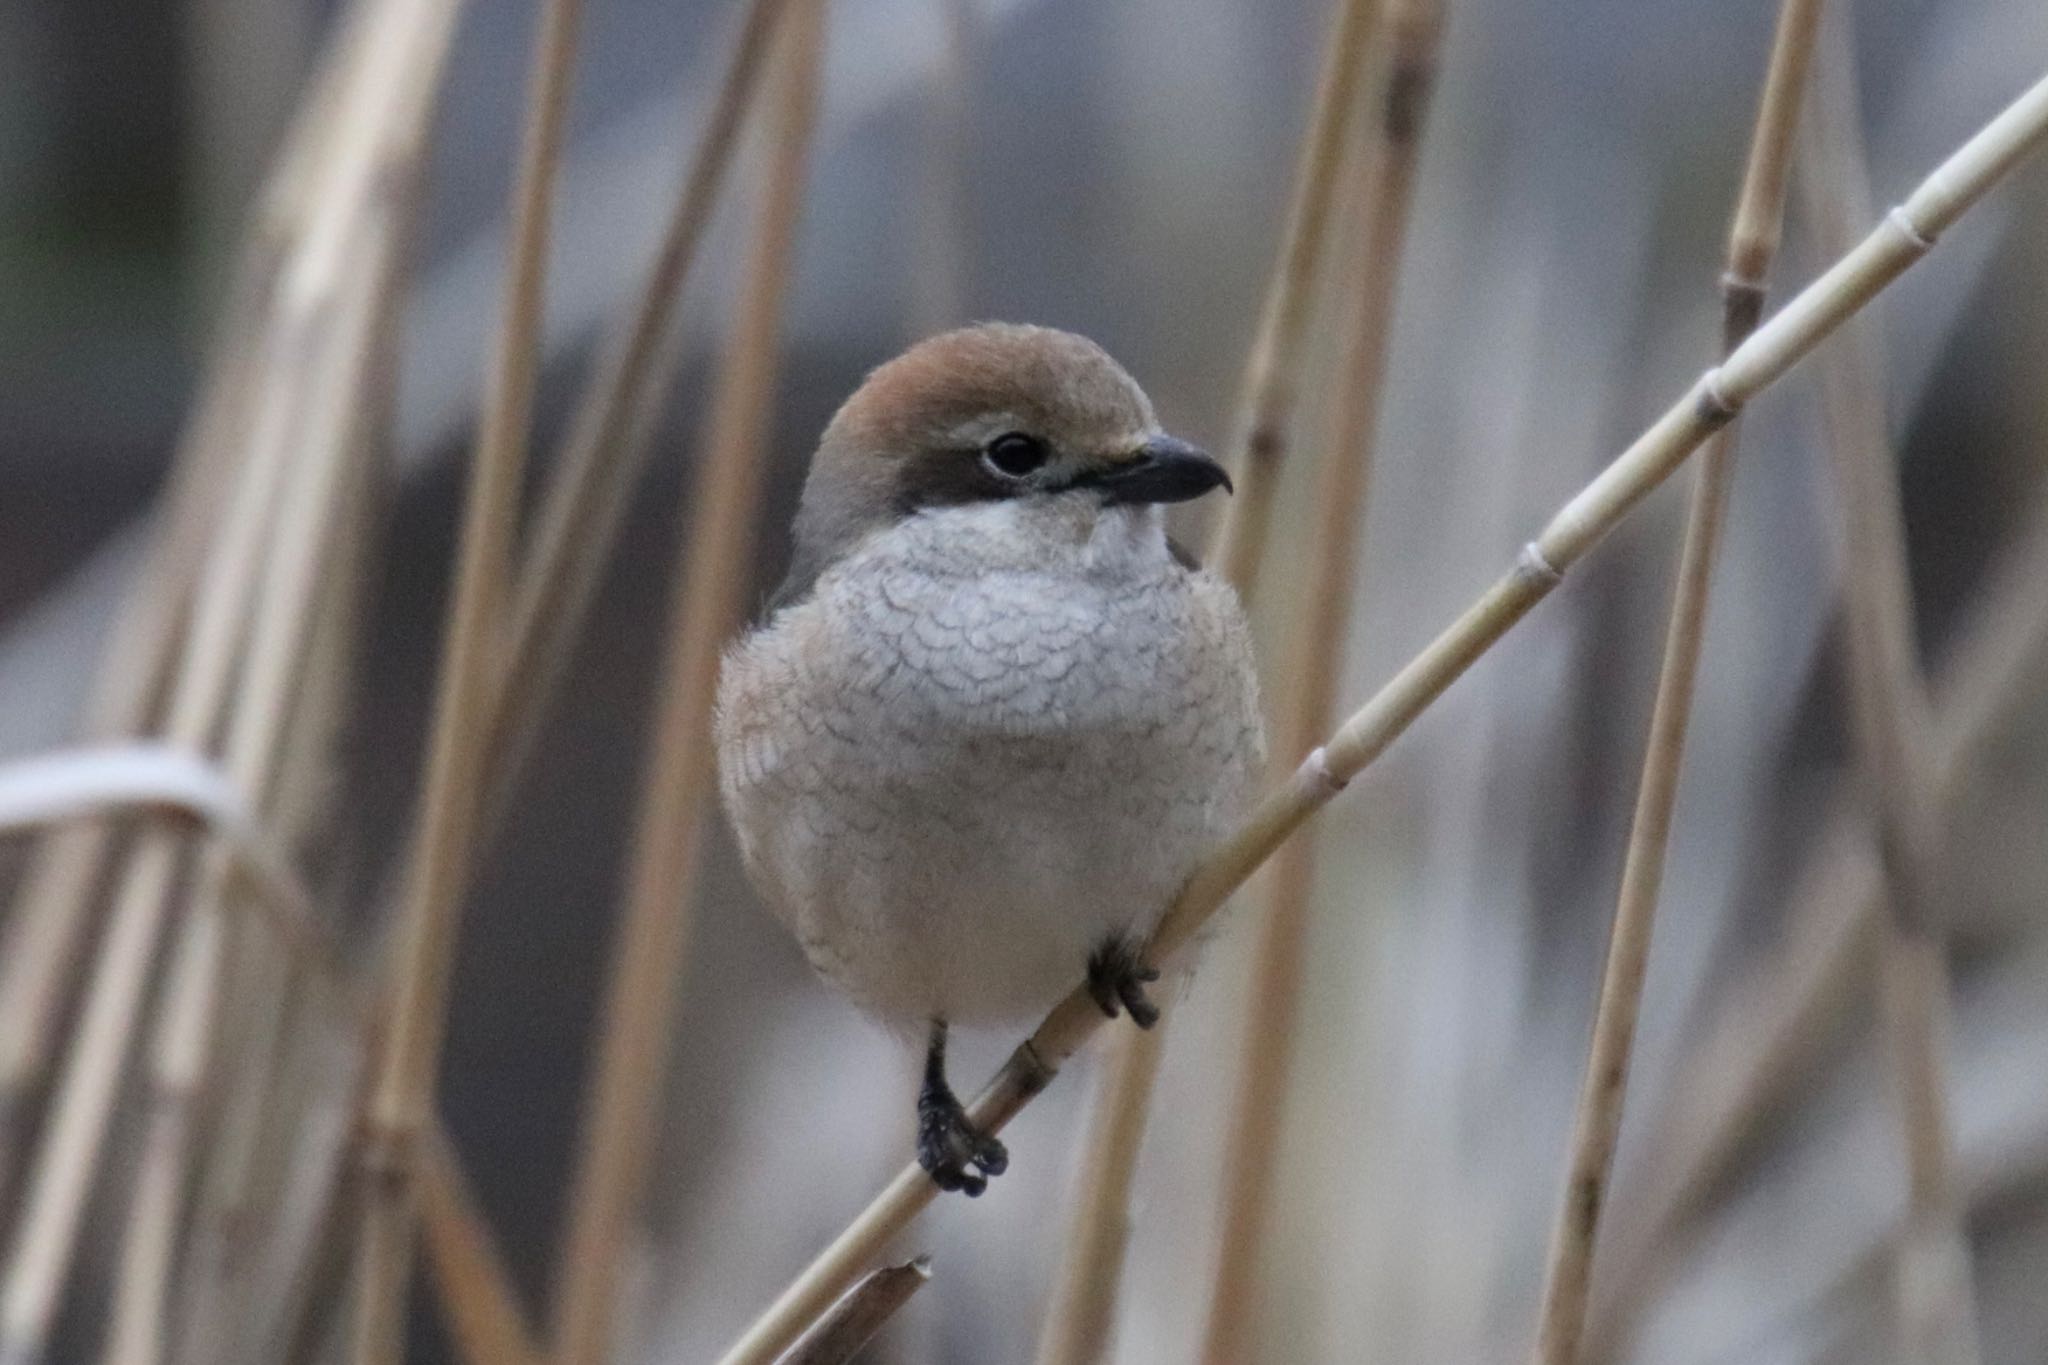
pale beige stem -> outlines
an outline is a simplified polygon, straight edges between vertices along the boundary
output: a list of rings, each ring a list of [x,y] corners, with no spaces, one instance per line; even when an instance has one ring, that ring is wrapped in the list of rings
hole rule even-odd
[[[929,1258],[920,1257],[912,1261],[875,1270],[859,1281],[784,1355],[779,1365],[847,1365],[901,1307],[931,1278]]]
[[[1551,519],[1510,570],[1346,722],[1200,866],[1157,930],[1147,956],[1160,961],[1186,945],[1226,898],[1296,830],[1374,760],[1464,672],[1558,583],[1569,569],[1710,436],[1928,251],[1933,241],[2048,137],[2048,78],[2031,87],[1952,155],[1856,247],[1764,324],[1722,364],[1701,377],[1678,402]],[[906,1166],[749,1328],[723,1359],[729,1365],[772,1360],[938,1192],[920,1166]],[[983,1131],[996,1132],[1037,1095],[1103,1020],[1084,985],[1060,1002],[969,1106],[970,1117]]]
[[[1308,753],[1335,720],[1336,696],[1351,610],[1358,550],[1421,135],[1435,79],[1444,15],[1440,0],[1393,0],[1382,19],[1388,64],[1363,159],[1366,213],[1358,244],[1358,291],[1339,372],[1310,552],[1313,570],[1283,677],[1294,693],[1283,701],[1277,758],[1290,765]],[[1293,1063],[1315,870],[1313,832],[1280,849],[1268,877],[1241,1040],[1238,1088],[1230,1113],[1221,1194],[1222,1220],[1202,1357],[1213,1365],[1252,1359],[1257,1277],[1263,1259],[1287,1089]]]
[[[1232,583],[1250,583],[1263,554],[1278,471],[1292,443],[1296,384],[1344,151],[1345,137],[1366,63],[1366,52],[1380,0],[1337,0],[1307,132],[1302,143],[1286,225],[1247,360],[1230,465],[1241,491],[1227,504],[1209,560]]]
[[[1673,822],[1696,683],[1703,650],[1713,575],[1733,474],[1739,425],[1732,421],[1707,442],[1692,491],[1641,776],[1596,1010],[1592,1042],[1574,1124],[1562,1210],[1552,1231],[1534,1358],[1542,1365],[1569,1365],[1578,1358],[1585,1322],[1596,1241],[1625,1102],[1628,1072],[1644,987],[1649,948]],[[1743,183],[1733,219],[1722,287],[1724,356],[1753,332],[1763,306],[1767,277],[1780,238],[1793,135],[1807,84],[1821,0],[1783,0]]]
[[[920,173],[922,206],[914,224],[914,265],[909,286],[911,335],[923,337],[965,322],[969,279],[973,157],[971,141],[974,107],[972,83],[981,22],[971,0],[933,0],[941,36],[940,55],[923,119]]]
[[[1950,1007],[1946,909],[1939,863],[1943,832],[1930,764],[1931,710],[1920,665],[1896,458],[1888,436],[1881,355],[1875,327],[1864,321],[1850,326],[1822,365],[1823,418],[1842,509],[1850,711],[1860,782],[1876,813],[1885,920],[1878,977],[1890,1057],[1898,1090],[1908,1181],[1908,1211],[1892,1270],[1898,1358],[1909,1365],[1972,1365],[1982,1357],[1976,1327],[1970,1255],[1956,1173],[1945,1054]],[[1822,250],[1834,250],[1852,234],[1854,217],[1867,213],[1870,197],[1859,129],[1853,46],[1845,14],[1829,27],[1817,107],[1811,120],[1806,199]]]
[[[436,1086],[458,918],[468,879],[490,741],[482,713],[501,654],[510,552],[516,531],[540,338],[552,201],[567,108],[581,0],[547,0],[536,39],[518,176],[513,195],[510,263],[495,350],[486,375],[480,426],[464,508],[420,814],[389,997],[389,1023],[375,1067],[361,1161],[369,1173],[352,1328],[352,1358],[361,1365],[384,1365],[399,1358],[414,1238],[414,1154],[409,1149],[429,1120]]]
[[[823,61],[824,0],[795,0],[784,34],[766,190],[740,296],[730,349],[709,419],[705,450],[671,600],[648,765],[644,774],[623,908],[588,1095],[560,1265],[553,1355],[557,1365],[601,1365],[609,1349],[619,1275],[646,1179],[701,857],[703,820],[714,786],[710,723],[722,650],[744,614],[748,562],[766,470],[783,307],[797,241]]]

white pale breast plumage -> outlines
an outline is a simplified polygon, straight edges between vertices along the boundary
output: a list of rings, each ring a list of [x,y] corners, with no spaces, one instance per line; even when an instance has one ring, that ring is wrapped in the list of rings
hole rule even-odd
[[[774,910],[795,932],[815,967],[878,1015],[909,1025],[936,1016],[963,1023],[1014,1021],[1042,1009],[1080,979],[1089,953],[1111,935],[1148,933],[1199,858],[1239,817],[1258,767],[1262,742],[1249,642],[1234,596],[1218,581],[1172,562],[1154,508],[1076,515],[1048,504],[1016,501],[922,513],[873,536],[730,653],[722,680],[718,733],[723,790],[749,868]]]

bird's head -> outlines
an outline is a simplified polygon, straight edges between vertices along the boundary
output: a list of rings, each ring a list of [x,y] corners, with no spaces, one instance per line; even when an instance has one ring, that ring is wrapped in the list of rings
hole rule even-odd
[[[1161,431],[1149,400],[1131,376],[1097,345],[1073,333],[1029,325],[983,324],[932,336],[875,370],[837,412],[821,439],[798,513],[795,580],[808,581],[869,532],[930,509],[1017,499],[1067,499],[1096,508],[1180,502],[1230,484],[1224,469],[1204,452]]]

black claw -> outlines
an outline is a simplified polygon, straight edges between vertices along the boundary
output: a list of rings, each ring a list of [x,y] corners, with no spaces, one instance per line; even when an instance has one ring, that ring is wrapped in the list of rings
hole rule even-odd
[[[918,1101],[917,1159],[941,1190],[977,1197],[985,1191],[988,1179],[1002,1174],[1008,1167],[1007,1149],[998,1140],[975,1127],[944,1079],[943,1057],[945,1032],[943,1022],[934,1022],[925,1082]]]
[[[1149,1029],[1159,1021],[1160,1011],[1147,997],[1144,986],[1160,979],[1159,970],[1142,962],[1135,944],[1126,938],[1111,938],[1097,949],[1088,961],[1088,988],[1092,997],[1108,1018],[1117,1018],[1120,1005],[1139,1027]]]

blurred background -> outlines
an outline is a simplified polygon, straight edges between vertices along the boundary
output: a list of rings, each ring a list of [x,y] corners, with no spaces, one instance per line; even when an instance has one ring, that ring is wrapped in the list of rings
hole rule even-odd
[[[1683,511],[1683,477],[1655,497],[1322,818],[1322,865],[1255,1337],[1261,1361],[1502,1361],[1526,1350],[1632,804]],[[1865,933],[1874,856],[1844,720],[1838,515],[1811,365],[1758,401],[1746,426],[1594,1303],[1591,1358],[1684,1364],[1889,1360],[1885,1252],[1904,1207],[1905,1172]],[[1329,7],[1323,0],[834,0],[819,128],[788,309],[753,602],[781,576],[787,525],[814,435],[866,370],[927,330],[979,317],[1045,322],[1097,338],[1146,384],[1170,429],[1220,449],[1282,221]],[[1721,253],[1777,7],[1767,1],[1458,0],[1421,156],[1342,687],[1354,706],[1487,585],[1549,514],[1690,383],[1715,354]],[[200,372],[239,233],[337,8],[308,0],[12,0],[0,28],[0,759],[71,740]],[[528,1305],[546,1300],[641,764],[671,564],[760,175],[748,151],[683,305],[682,375],[588,631],[470,899],[459,951],[441,1107]],[[688,961],[653,1182],[622,1308],[621,1361],[710,1360],[907,1157],[916,1058],[819,983],[746,889],[719,827]],[[464,11],[434,124],[401,353],[390,484],[330,810],[307,854],[352,925],[371,916],[418,787],[463,469],[491,326],[535,4],[497,0]],[[2048,506],[2048,168],[2032,167],[1998,193],[1869,314],[1904,491],[1920,635],[1938,713],[1968,686],[1973,629],[2010,639],[2048,623],[2024,570]],[[2048,837],[2048,660],[2001,675],[1988,720],[1954,726],[1944,858],[1956,987],[1950,1086],[1985,1360],[2048,1360]],[[600,329],[636,291],[738,23],[727,0],[589,0],[552,258],[537,453],[552,449]],[[1194,1359],[1217,1234],[1217,1189],[1256,903],[1242,896],[1183,987],[1136,1187],[1116,1360]],[[997,1363],[1030,1359],[1053,1277],[1095,1068],[1085,1055],[1007,1134],[1013,1167],[979,1202],[942,1198],[903,1244],[934,1256],[935,1278],[866,1359]],[[1854,31],[1874,193],[1891,202],[2048,66],[2048,12],[2024,0],[1859,6]],[[1284,483],[1260,630],[1271,661],[1301,584],[1316,394]],[[1711,1160],[1687,1145],[1773,1056],[1785,1064]],[[1777,279],[1783,298],[1824,262],[1795,194]],[[955,1049],[963,1083],[998,1063],[1015,1039],[968,1036]],[[452,1358],[423,1305],[415,1359]],[[20,875],[21,840],[0,849],[0,878]]]

